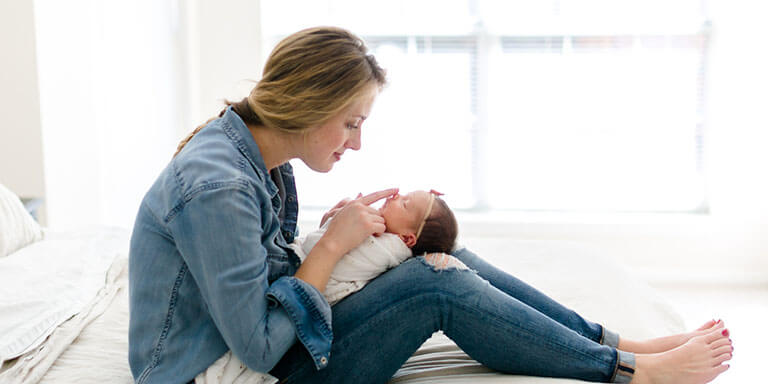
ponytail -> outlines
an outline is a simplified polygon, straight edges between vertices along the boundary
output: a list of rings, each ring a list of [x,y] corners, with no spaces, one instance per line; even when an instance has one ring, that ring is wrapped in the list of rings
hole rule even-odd
[[[247,97],[238,102],[233,102],[226,100],[225,102],[227,106],[232,106],[233,111],[239,115],[246,124],[258,125],[262,125],[261,121],[257,115],[253,112],[248,103],[248,99]],[[224,116],[227,108],[224,108],[217,117],[210,118],[204,123],[196,128],[179,143],[173,157],[175,157],[192,138],[203,128],[211,122]]]

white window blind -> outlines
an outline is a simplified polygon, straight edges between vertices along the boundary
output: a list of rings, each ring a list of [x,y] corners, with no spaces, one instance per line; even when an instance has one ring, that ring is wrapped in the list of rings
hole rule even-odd
[[[328,176],[315,174],[296,162],[300,201],[307,206],[329,206],[342,197],[394,185],[403,189],[434,188],[446,192],[453,208],[480,210],[489,209],[580,211],[702,212],[706,210],[705,169],[704,165],[706,57],[709,35],[701,1],[491,1],[325,1],[301,2],[262,0],[264,46],[270,49],[282,36],[313,25],[340,25],[362,36],[389,74],[390,85],[377,100],[372,117],[363,127],[363,150],[347,155]]]

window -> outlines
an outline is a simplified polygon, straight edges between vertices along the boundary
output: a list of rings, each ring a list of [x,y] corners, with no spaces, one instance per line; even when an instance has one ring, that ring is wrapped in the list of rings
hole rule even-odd
[[[340,25],[362,36],[389,74],[390,85],[377,101],[372,117],[363,130],[363,150],[349,155],[327,175],[316,175],[295,161],[300,200],[308,206],[329,206],[342,197],[397,185],[403,189],[432,188],[445,192],[453,208],[477,210],[494,209],[574,211],[704,212],[706,208],[704,149],[706,55],[709,36],[701,1],[518,1],[325,1],[301,2],[262,0],[264,46],[270,50],[279,39],[299,29],[316,25]]]

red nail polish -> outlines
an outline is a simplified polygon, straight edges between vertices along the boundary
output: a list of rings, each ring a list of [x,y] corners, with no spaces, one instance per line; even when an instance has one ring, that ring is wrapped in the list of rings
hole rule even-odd
[[[724,329],[721,333],[722,335],[727,337],[728,335],[729,337],[729,333],[727,329]]]

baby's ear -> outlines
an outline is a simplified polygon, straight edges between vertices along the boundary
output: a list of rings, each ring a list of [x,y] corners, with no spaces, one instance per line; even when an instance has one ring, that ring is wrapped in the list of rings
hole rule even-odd
[[[398,235],[404,243],[405,243],[407,247],[412,248],[416,243],[416,237],[414,233],[407,233],[403,234]]]

